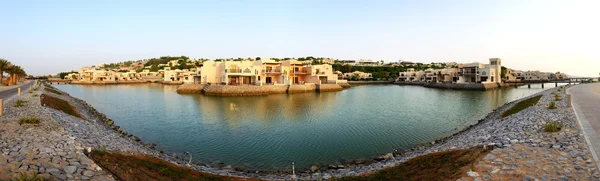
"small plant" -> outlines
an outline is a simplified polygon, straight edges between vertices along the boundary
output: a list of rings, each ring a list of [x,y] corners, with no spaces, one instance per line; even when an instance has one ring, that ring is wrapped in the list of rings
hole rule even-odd
[[[37,94],[33,94],[32,97],[36,97],[40,95]]]
[[[561,130],[563,126],[563,125],[559,123],[556,121],[551,121],[553,122],[548,122],[544,127],[544,131],[547,132],[557,132]]]
[[[548,109],[556,109],[557,108],[554,101],[551,101],[548,107]]]
[[[34,90],[32,91],[38,91],[40,89],[37,87],[32,89]]]
[[[99,146],[92,151],[96,154],[102,155],[101,156],[105,155],[108,150],[106,146],[104,145],[100,146]]]
[[[19,100],[16,100],[14,107],[20,107],[25,106],[23,105],[27,102],[26,101],[18,99]]]
[[[42,181],[44,180],[42,176],[37,174],[38,173],[32,170],[31,172],[31,176],[26,172],[19,173],[19,175],[18,176],[14,178],[14,180],[19,181]]]
[[[561,101],[561,97],[557,95],[555,97],[555,101]]]
[[[20,125],[25,124],[39,124],[39,119],[36,117],[27,117],[25,118],[21,118],[19,121],[19,123]]]

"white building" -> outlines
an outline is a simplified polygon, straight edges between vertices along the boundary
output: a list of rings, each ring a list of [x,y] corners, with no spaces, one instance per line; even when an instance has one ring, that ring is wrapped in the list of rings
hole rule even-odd
[[[490,83],[500,83],[502,78],[501,75],[501,58],[489,58],[490,64],[473,63],[460,65],[459,67],[458,78],[457,83],[483,83],[481,84]]]

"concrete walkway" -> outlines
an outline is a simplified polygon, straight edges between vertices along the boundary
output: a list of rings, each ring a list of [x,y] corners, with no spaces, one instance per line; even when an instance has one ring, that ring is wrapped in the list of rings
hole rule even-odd
[[[571,94],[572,100],[572,105],[584,134],[589,147],[591,151],[595,162],[600,169],[600,161],[598,156],[600,155],[600,135],[599,137],[600,129],[600,95],[593,91],[600,89],[600,84],[584,84],[578,85],[569,88],[566,93]]]

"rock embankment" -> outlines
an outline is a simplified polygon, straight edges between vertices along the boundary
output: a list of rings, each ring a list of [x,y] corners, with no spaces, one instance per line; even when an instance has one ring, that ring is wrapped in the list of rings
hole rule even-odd
[[[42,106],[40,102],[40,96],[43,91],[39,89],[25,93],[20,96],[4,102],[4,114],[0,119],[0,180],[11,180],[16,177],[19,173],[29,173],[34,172],[39,174],[46,178],[51,178],[59,180],[114,180],[112,176],[103,170],[84,154],[85,150],[85,145],[81,144],[77,138],[73,136],[61,126],[59,122],[53,118],[54,110]],[[24,124],[20,125],[19,121],[24,118],[34,118],[40,121],[38,124]],[[14,106],[17,100],[26,102],[20,107]]]

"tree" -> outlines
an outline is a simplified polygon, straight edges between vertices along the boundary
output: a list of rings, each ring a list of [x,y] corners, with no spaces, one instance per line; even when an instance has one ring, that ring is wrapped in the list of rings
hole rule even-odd
[[[8,60],[4,59],[1,59],[0,57],[0,81],[2,81],[4,77],[4,73],[11,64]]]
[[[257,61],[262,59],[260,57],[256,57],[255,61],[256,59]]]

